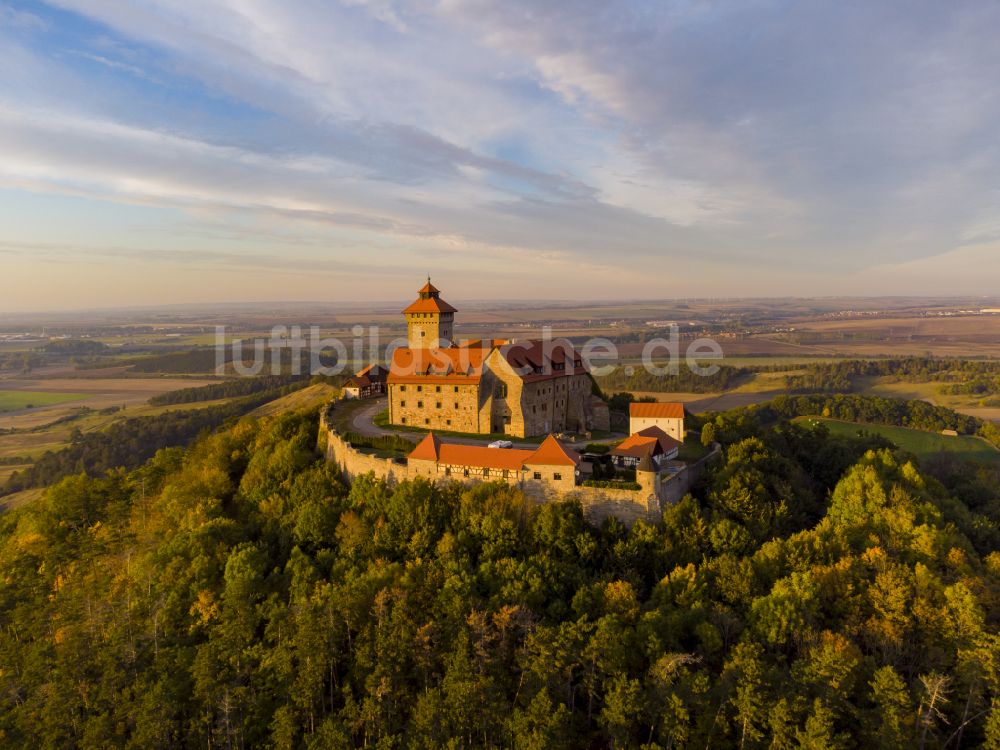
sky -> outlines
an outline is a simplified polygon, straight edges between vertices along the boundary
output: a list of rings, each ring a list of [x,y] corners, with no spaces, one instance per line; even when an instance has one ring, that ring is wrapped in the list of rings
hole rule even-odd
[[[243,301],[409,299],[429,272],[448,299],[612,299],[856,295],[997,295],[1000,287],[1000,2],[970,1],[564,0],[0,0],[0,311]]]

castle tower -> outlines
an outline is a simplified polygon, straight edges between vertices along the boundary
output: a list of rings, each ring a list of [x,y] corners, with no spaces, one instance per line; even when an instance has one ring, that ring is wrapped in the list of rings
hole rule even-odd
[[[644,455],[636,467],[636,481],[640,486],[640,493],[644,495],[646,499],[647,510],[656,511],[660,510],[660,476],[654,464],[650,455]]]
[[[403,311],[407,321],[408,335],[408,346],[412,349],[443,347],[451,347],[455,308],[440,298],[440,291],[432,285],[429,276],[427,282],[419,291],[417,299]]]

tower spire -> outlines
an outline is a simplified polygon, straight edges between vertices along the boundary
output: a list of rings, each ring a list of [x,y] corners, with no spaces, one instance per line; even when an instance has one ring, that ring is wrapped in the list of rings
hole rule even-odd
[[[453,319],[456,309],[440,298],[440,292],[431,283],[431,276],[428,272],[426,285],[419,290],[417,299],[402,312],[406,315],[408,330],[408,337],[410,348],[423,348],[443,346],[451,346]]]

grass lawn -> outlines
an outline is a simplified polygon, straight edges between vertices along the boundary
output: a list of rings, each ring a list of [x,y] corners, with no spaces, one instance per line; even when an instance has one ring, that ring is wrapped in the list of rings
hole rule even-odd
[[[855,435],[861,430],[883,436],[891,441],[900,448],[922,458],[947,453],[952,454],[959,459],[1000,465],[1000,452],[985,441],[973,436],[961,435],[957,437],[946,436],[938,433],[893,426],[854,423],[815,417],[799,417],[795,421],[809,425],[824,424],[830,431],[832,435]]]
[[[678,459],[688,463],[693,463],[699,460],[709,453],[709,449],[702,445],[700,435],[687,435],[683,444],[679,451]]]
[[[54,405],[87,398],[92,394],[14,390],[0,390],[0,413],[29,408]]]

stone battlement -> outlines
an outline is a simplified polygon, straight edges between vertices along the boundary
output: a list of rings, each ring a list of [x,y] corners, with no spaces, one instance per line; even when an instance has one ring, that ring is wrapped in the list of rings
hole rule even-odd
[[[391,485],[406,480],[421,477],[432,481],[474,483],[484,481],[502,481],[520,489],[527,498],[537,503],[575,500],[581,503],[586,519],[596,525],[613,515],[628,526],[640,519],[651,521],[658,520],[665,506],[679,501],[689,490],[701,473],[706,463],[718,455],[718,447],[700,461],[670,475],[639,471],[636,478],[641,487],[636,490],[582,486],[569,476],[558,482],[528,478],[518,472],[507,477],[474,475],[466,476],[448,467],[434,467],[426,461],[409,461],[398,458],[381,458],[360,450],[344,439],[334,426],[331,417],[339,402],[335,400],[321,412],[318,445],[329,462],[337,464],[346,482],[370,473]]]

